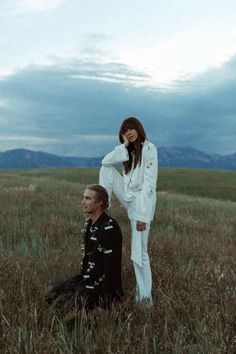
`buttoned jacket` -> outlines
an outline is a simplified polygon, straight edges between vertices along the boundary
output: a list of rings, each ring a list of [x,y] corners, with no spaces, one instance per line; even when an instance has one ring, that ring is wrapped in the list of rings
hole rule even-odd
[[[157,149],[154,144],[147,140],[143,142],[141,163],[136,166],[137,167],[132,166],[131,170],[126,174],[123,169],[123,176],[124,196],[128,204],[127,211],[130,219],[137,220],[148,223],[153,220],[156,203],[156,192],[158,172],[158,164]],[[114,148],[114,150],[107,154],[102,161],[102,165],[105,166],[113,165],[127,161],[129,158],[128,151],[124,144],[120,144]]]
[[[93,225],[90,220],[88,220],[84,234],[84,241],[82,246],[84,254],[80,275],[81,281],[81,286],[83,283],[85,292],[89,294],[94,293],[99,294],[99,296],[110,296],[113,298],[120,298],[123,294],[121,275],[122,242],[122,234],[119,226],[116,221],[105,213],[103,213]]]

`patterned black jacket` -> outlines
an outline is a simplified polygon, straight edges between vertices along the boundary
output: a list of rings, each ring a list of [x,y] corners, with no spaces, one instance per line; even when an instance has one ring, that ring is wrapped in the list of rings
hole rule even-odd
[[[81,282],[84,286],[84,290],[87,295],[94,293],[105,299],[105,298],[109,297],[111,301],[120,299],[123,295],[121,272],[122,248],[122,234],[118,223],[104,212],[94,224],[91,223],[91,219],[88,220],[84,235],[84,243],[82,247],[84,254],[80,275]]]
[[[57,300],[56,305],[64,307],[66,303],[69,307],[74,305],[79,309],[84,303],[87,309],[91,309],[98,305],[107,308],[115,301],[120,300],[123,294],[121,275],[122,239],[122,234],[119,226],[116,221],[104,212],[93,225],[90,219],[88,220],[84,234],[83,253],[83,258],[81,270],[79,274],[60,283],[53,287],[48,293],[45,300],[50,304]]]

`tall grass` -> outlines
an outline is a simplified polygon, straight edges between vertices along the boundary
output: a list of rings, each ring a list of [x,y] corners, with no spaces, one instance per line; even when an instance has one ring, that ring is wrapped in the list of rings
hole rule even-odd
[[[120,224],[124,235],[123,250],[123,283],[126,295],[124,301],[108,312],[96,310],[90,314],[82,312],[74,327],[68,327],[63,319],[45,304],[44,297],[50,285],[79,272],[81,258],[80,247],[84,216],[80,207],[80,201],[86,184],[97,182],[98,169],[56,169],[54,170],[35,170],[1,171],[0,176],[0,313],[0,353],[132,353],[234,353],[236,349],[236,261],[235,257],[236,235],[236,208],[234,187],[230,196],[228,192],[235,181],[235,173],[226,179],[224,173],[217,171],[208,172],[208,179],[212,178],[210,185],[215,187],[215,198],[207,198],[207,189],[202,188],[196,193],[196,186],[187,182],[188,187],[183,194],[178,183],[184,179],[179,177],[180,170],[161,170],[157,208],[149,239],[149,252],[153,275],[153,289],[154,307],[145,311],[134,303],[135,281],[132,264],[130,260],[130,228],[126,214],[115,199],[111,212]],[[186,181],[196,179],[197,170],[188,170]],[[168,179],[171,186],[165,189],[164,184],[168,185]]]
[[[235,181],[236,177],[236,172],[231,170],[230,171],[224,170],[191,169],[181,168],[172,169],[170,168],[165,168],[161,170],[159,178],[159,190],[163,190],[196,196],[202,196],[211,198],[224,199],[234,201],[236,201],[236,185]]]

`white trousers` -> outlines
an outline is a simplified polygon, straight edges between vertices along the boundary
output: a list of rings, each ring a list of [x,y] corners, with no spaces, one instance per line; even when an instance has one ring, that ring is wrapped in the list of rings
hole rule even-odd
[[[142,231],[138,231],[136,227],[137,220],[131,220],[131,258],[133,262],[135,274],[137,285],[136,290],[136,294],[135,298],[137,302],[139,302],[145,299],[152,305],[152,298],[151,294],[152,288],[152,277],[149,258],[147,250],[148,238],[150,228],[150,224],[146,224],[146,230]],[[128,201],[124,193],[123,180],[121,174],[112,166],[102,166],[100,170],[99,179],[99,184],[103,186],[107,190],[109,197],[109,201],[113,192],[120,203],[124,206],[127,211],[133,201]]]

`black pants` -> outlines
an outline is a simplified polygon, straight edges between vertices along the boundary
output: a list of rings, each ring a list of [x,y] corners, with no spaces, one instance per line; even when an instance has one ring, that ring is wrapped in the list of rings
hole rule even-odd
[[[94,292],[88,291],[83,283],[82,276],[77,274],[76,276],[69,278],[53,287],[49,292],[46,297],[46,302],[51,305],[51,304],[63,310],[69,310],[73,308],[80,309],[83,307],[88,310],[92,309],[99,304],[99,294]]]

